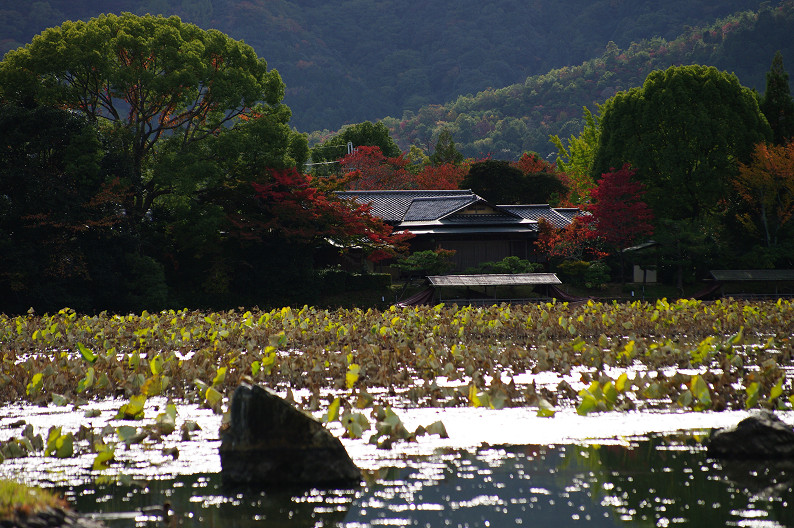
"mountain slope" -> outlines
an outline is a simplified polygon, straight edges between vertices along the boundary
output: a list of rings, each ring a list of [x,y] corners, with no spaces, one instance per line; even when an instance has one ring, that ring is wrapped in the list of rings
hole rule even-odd
[[[599,57],[576,66],[559,68],[542,75],[528,77],[524,82],[499,89],[490,89],[471,96],[463,96],[448,104],[425,106],[417,112],[405,112],[402,118],[383,118],[400,147],[406,151],[413,143],[431,152],[440,130],[449,128],[459,150],[470,157],[491,156],[498,159],[518,159],[523,152],[535,151],[553,161],[555,149],[548,139],[551,133],[565,139],[583,128],[582,107],[586,106],[595,112],[598,106],[618,91],[641,85],[650,71],[685,64],[704,64],[735,73],[742,84],[763,92],[765,88],[765,77],[776,51],[781,50],[790,72],[794,61],[794,41],[790,37],[794,32],[794,0],[789,0],[774,7],[767,6],[757,12],[740,12],[704,28],[692,28],[676,39],[669,41],[660,38],[634,43],[624,50],[612,45]]]
[[[671,40],[688,26],[707,24],[736,10],[758,8],[761,0],[545,0],[459,0],[455,2],[342,0],[315,2],[303,0],[46,0],[22,4],[15,0],[0,0],[0,53],[24,44],[38,33],[67,19],[87,19],[104,12],[175,14],[204,28],[215,28],[252,45],[271,67],[279,70],[287,85],[285,101],[293,110],[293,125],[300,130],[337,129],[343,124],[402,114],[405,109],[416,111],[423,105],[454,100],[460,96],[509,85],[560,67],[574,65],[600,54],[610,41],[627,48],[634,41],[657,36]]]

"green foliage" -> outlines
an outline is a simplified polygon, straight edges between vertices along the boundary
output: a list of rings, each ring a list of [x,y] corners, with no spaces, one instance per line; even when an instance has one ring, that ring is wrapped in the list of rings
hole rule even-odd
[[[432,165],[439,166],[447,163],[460,164],[464,159],[463,154],[459,152],[455,146],[451,131],[447,127],[440,132],[433,152],[428,159]]]
[[[708,385],[702,376],[698,374],[691,377],[688,387],[679,397],[677,401],[678,405],[685,407],[693,407],[695,411],[703,411],[712,409],[712,402],[711,393]],[[752,387],[748,387],[748,390],[752,390]]]
[[[63,434],[61,426],[52,426],[49,431],[45,449],[45,455],[60,458],[70,458],[74,453],[74,436],[71,432]]]
[[[563,282],[569,282],[576,285],[583,286],[586,281],[585,276],[591,265],[589,262],[578,260],[565,260],[557,266],[557,272],[560,276]]]
[[[436,407],[464,405],[498,409],[514,405],[537,405],[540,417],[574,405],[581,414],[619,409],[684,407],[687,411],[755,406],[787,408],[793,393],[779,364],[788,352],[794,303],[781,299],[776,302],[717,301],[709,303],[693,300],[621,303],[579,303],[543,302],[525,305],[392,307],[386,310],[332,310],[313,308],[215,312],[168,311],[139,315],[80,315],[67,308],[54,315],[0,316],[0,354],[13,352],[26,360],[0,362],[0,402],[104,399],[122,390],[131,395],[114,417],[128,421],[94,437],[53,428],[44,441],[27,427],[22,437],[0,443],[2,458],[21,457],[38,451],[54,456],[83,456],[87,439],[98,469],[113,461],[113,446],[100,438],[112,433],[120,444],[131,445],[173,434],[179,428],[177,408],[182,401],[193,401],[222,413],[226,395],[244,375],[273,387],[317,386],[308,404],[329,422],[340,421],[349,437],[364,438],[375,424],[370,441],[384,448],[396,441],[411,441],[423,433],[446,434],[439,424],[408,431],[393,411],[374,401]],[[549,375],[569,372],[574,364],[584,381],[575,389],[565,383],[536,393],[534,383],[519,385],[519,375],[549,371]],[[160,389],[168,400],[148,422],[143,412],[154,407],[143,390],[149,379],[174,378]],[[79,338],[98,358],[90,364],[72,344]],[[319,407],[319,391],[328,389],[332,398],[324,410]],[[620,372],[617,378],[590,377],[595,370]],[[88,376],[94,378],[78,396],[76,389]],[[667,371],[697,367],[697,375]],[[449,381],[442,386],[433,381],[442,376]],[[183,425],[183,437],[190,434],[190,425]],[[383,395],[390,389],[398,396]]]
[[[594,183],[590,175],[594,156],[599,142],[600,134],[600,126],[598,120],[587,107],[584,107],[584,126],[582,132],[577,136],[571,135],[567,142],[567,148],[557,134],[550,135],[550,140],[557,149],[556,165],[559,170],[568,174],[572,181],[572,193],[570,198],[573,204],[586,203],[589,196],[589,190],[593,187]]]
[[[525,174],[518,168],[506,161],[498,160],[486,160],[472,164],[459,187],[470,189],[490,202],[496,204],[526,204],[549,203],[552,198],[566,193],[567,187],[553,174],[542,172]]]
[[[721,234],[726,197],[731,197],[731,178],[738,173],[737,161],[749,162],[754,145],[772,136],[769,126],[760,110],[754,92],[740,85],[735,75],[704,66],[681,66],[651,73],[642,87],[619,93],[602,105],[601,134],[591,173],[593,178],[627,162],[636,172],[634,178],[645,185],[645,200],[652,209],[655,220],[654,236],[663,246],[663,264],[676,269],[676,283],[682,287],[684,273],[696,266],[695,259],[700,247],[713,252],[720,249]],[[717,260],[718,255],[710,255],[703,260],[707,267],[710,259]]]
[[[737,170],[735,159],[749,162],[752,146],[768,137],[770,132],[753,93],[740,85],[736,77],[711,67],[683,66],[655,72],[649,75],[642,87],[619,93],[604,104],[601,119],[601,134],[591,173],[593,178],[627,162],[636,172],[636,179],[646,185],[646,199],[658,218],[703,218],[713,214],[716,203],[725,195],[729,178]]]
[[[534,73],[520,83],[464,95],[442,106],[429,106],[384,120],[403,149],[414,143],[426,147],[442,129],[449,128],[456,139],[460,152],[469,157],[493,156],[503,159],[518,159],[524,151],[534,151],[546,156],[554,148],[549,142],[550,135],[562,138],[579,135],[588,123],[580,117],[582,107],[602,103],[617,92],[641,85],[653,70],[663,70],[673,65],[704,64],[735,72],[744,85],[762,91],[766,65],[776,49],[782,49],[784,56],[794,55],[794,43],[786,37],[794,30],[794,9],[787,3],[778,7],[762,6],[758,12],[739,12],[715,22],[708,17],[661,37],[650,37],[663,33],[653,31],[643,36],[635,19],[626,26],[639,30],[629,42],[615,39],[619,47],[603,51],[609,36],[605,35],[589,60],[565,62],[572,65]],[[756,8],[757,4],[747,4],[734,9]],[[727,16],[732,8],[716,16]],[[609,12],[610,8],[602,7],[600,13]],[[688,8],[681,5],[682,13]]]
[[[395,264],[396,267],[405,273],[412,276],[431,275],[442,275],[454,267],[454,263],[450,260],[454,253],[453,251],[438,249],[413,252],[409,255],[398,260]]]
[[[593,381],[587,388],[580,391],[579,394],[581,401],[577,407],[576,410],[579,415],[586,415],[594,411],[610,411],[614,409],[620,395],[620,392],[616,386],[616,382],[609,380],[602,384],[598,381]]]
[[[340,132],[311,148],[311,159],[315,163],[338,160],[347,154],[347,147],[350,142],[354,149],[360,146],[378,146],[385,157],[396,157],[400,155],[400,149],[391,137],[389,129],[381,122],[373,123],[369,121],[345,127]]]
[[[246,45],[214,30],[205,31],[172,17],[103,15],[85,22],[68,22],[45,31],[24,47],[9,53],[0,64],[0,139],[12,149],[2,149],[0,179],[0,255],[0,306],[5,310],[22,311],[33,305],[44,312],[68,304],[83,310],[137,311],[166,308],[174,299],[196,305],[255,303],[280,296],[280,303],[295,295],[311,301],[310,289],[281,294],[285,284],[304,284],[296,278],[311,270],[311,262],[287,266],[276,259],[260,259],[261,252],[294,257],[294,253],[281,248],[241,247],[233,239],[235,221],[257,209],[250,183],[267,181],[267,168],[280,169],[304,163],[308,156],[307,137],[289,129],[290,110],[280,102],[285,88],[279,76]],[[281,289],[262,281],[252,289],[246,280],[275,276]]]
[[[588,288],[594,288],[602,286],[611,281],[611,271],[607,263],[603,261],[599,261],[591,262],[588,268],[583,272],[584,285]]]
[[[217,31],[204,31],[175,17],[136,16],[126,12],[120,16],[103,15],[86,22],[64,22],[61,26],[47,29],[22,48],[9,52],[0,64],[0,90],[6,100],[66,107],[85,114],[93,122],[101,122],[108,133],[116,137],[120,155],[130,166],[129,181],[136,199],[124,204],[132,223],[142,222],[158,197],[174,192],[180,174],[156,170],[159,152],[175,137],[186,147],[229,129],[238,119],[278,112],[285,86],[276,71],[267,71],[266,62],[256,56],[252,48]],[[201,183],[193,181],[193,189]]]
[[[507,274],[530,273],[539,272],[543,270],[543,265],[539,263],[530,262],[515,256],[506,257],[500,261],[482,263],[474,268],[470,268],[465,271],[466,274]]]
[[[789,77],[783,66],[783,57],[779,49],[773,58],[772,65],[766,76],[766,89],[760,103],[761,110],[767,119],[773,131],[773,142],[777,145],[783,145],[788,140],[794,139],[794,100],[791,95]]]

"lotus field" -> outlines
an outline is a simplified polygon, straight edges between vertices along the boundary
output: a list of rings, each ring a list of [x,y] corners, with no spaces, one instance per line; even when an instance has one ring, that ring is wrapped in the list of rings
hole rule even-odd
[[[575,408],[579,414],[636,409],[682,409],[696,411],[762,407],[790,409],[794,400],[791,379],[794,306],[788,299],[775,302],[660,300],[654,303],[549,303],[484,307],[448,306],[393,308],[385,310],[290,308],[209,313],[185,310],[135,315],[82,315],[68,309],[49,315],[0,316],[0,402],[80,406],[91,399],[118,401],[118,418],[132,425],[112,431],[124,443],[172,433],[180,404],[198,404],[222,413],[234,388],[243,381],[259,383],[292,398],[301,407],[343,427],[347,437],[366,438],[387,448],[394,440],[409,440],[425,432],[444,434],[440,421],[429,431],[407,432],[397,416],[400,408],[467,406],[502,407],[535,406],[539,416],[553,417],[560,408]],[[24,451],[41,450],[52,456],[72,457],[75,447],[73,435],[52,427],[45,440],[31,435],[0,444],[0,457],[24,456]],[[95,441],[87,448],[96,453],[95,470],[114,456],[104,441]],[[168,401],[157,416],[143,416],[147,399],[156,397]]]

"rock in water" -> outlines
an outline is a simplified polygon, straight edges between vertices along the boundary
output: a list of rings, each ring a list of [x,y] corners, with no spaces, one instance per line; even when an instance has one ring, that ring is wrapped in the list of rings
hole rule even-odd
[[[789,458],[794,457],[794,428],[781,420],[771,412],[765,410],[750,416],[732,427],[714,430],[710,437],[708,448],[708,454],[715,457],[734,458]]]
[[[235,391],[231,402],[230,425],[221,432],[220,454],[223,480],[229,484],[324,486],[360,483],[362,476],[360,471],[350,458],[340,440],[327,431],[320,422],[290,404],[271,391],[255,385],[241,384]]]

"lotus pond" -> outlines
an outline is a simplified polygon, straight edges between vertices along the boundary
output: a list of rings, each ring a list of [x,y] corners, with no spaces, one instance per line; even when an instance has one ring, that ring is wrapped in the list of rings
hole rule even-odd
[[[791,302],[689,301],[621,304],[554,303],[520,306],[395,308],[387,311],[296,309],[203,313],[184,310],[138,315],[81,315],[67,309],[53,315],[0,316],[0,476],[61,490],[80,512],[95,514],[112,527],[155,526],[164,523],[158,512],[145,508],[169,502],[175,513],[170,519],[186,526],[441,526],[510,526],[518,524],[673,525],[794,526],[790,507],[794,468],[782,463],[747,466],[708,459],[702,443],[710,428],[734,424],[755,407],[776,408],[784,420],[792,422],[791,342],[794,314]],[[254,490],[225,488],[219,480],[218,433],[230,393],[243,379],[267,385],[328,424],[367,476],[360,488],[339,490]]]

